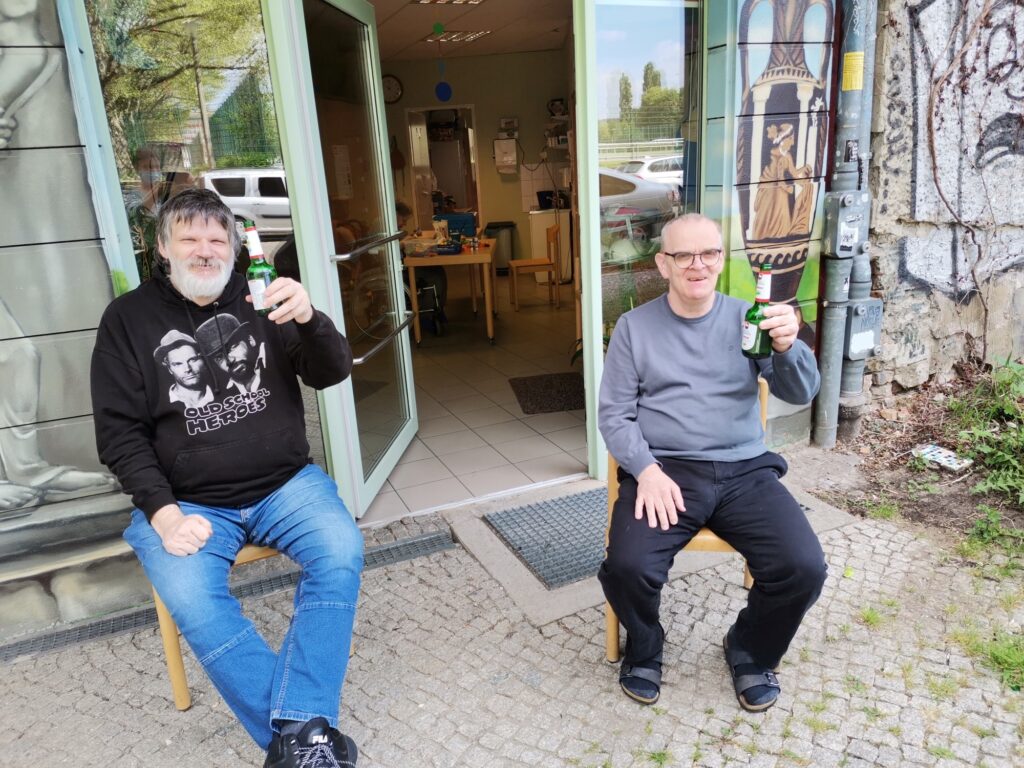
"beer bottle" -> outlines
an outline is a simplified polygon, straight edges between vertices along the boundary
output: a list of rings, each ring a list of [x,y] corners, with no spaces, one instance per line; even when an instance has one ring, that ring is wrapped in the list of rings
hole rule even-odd
[[[266,261],[264,253],[257,229],[252,221],[245,221],[244,226],[250,261],[246,274],[249,290],[257,313],[264,316],[268,314],[279,306],[266,307],[264,301],[264,293],[267,286],[277,278],[277,272],[273,265]]]
[[[745,315],[742,331],[741,349],[744,355],[752,359],[766,358],[772,354],[772,340],[768,331],[760,329],[759,324],[765,319],[764,309],[769,305],[771,290],[771,263],[765,262],[759,267],[755,302]]]

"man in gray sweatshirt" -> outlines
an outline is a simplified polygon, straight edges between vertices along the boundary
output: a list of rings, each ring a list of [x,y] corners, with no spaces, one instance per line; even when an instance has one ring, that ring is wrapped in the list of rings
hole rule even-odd
[[[688,214],[666,223],[656,263],[669,288],[666,294],[621,316],[609,344],[600,394],[599,426],[611,454],[618,460],[620,488],[612,517],[607,555],[598,575],[606,595],[628,633],[619,682],[626,695],[644,704],[654,704],[660,692],[664,631],[659,622],[660,595],[675,555],[703,527],[708,527],[745,556],[755,582],[747,603],[724,638],[725,654],[740,705],[750,711],[762,711],[775,704],[781,688],[774,672],[807,611],[819,596],[827,572],[822,549],[802,510],[778,479],[788,470],[784,459],[766,449],[759,414],[757,377],[764,377],[773,395],[794,405],[810,402],[820,382],[813,353],[797,336],[799,322],[791,305],[769,305],[761,328],[771,331],[773,354],[755,361],[740,353],[741,329],[748,303],[714,290],[724,263],[721,231],[715,222],[699,214]]]

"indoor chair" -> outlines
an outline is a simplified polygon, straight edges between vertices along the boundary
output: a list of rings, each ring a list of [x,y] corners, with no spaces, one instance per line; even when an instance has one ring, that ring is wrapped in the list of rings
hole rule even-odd
[[[177,709],[183,711],[189,709],[192,703],[183,661],[180,640],[180,633],[174,620],[154,588],[153,593],[160,633],[162,638],[174,702]],[[239,565],[275,556],[279,553],[273,548],[247,544],[238,552],[234,564]]]
[[[559,288],[561,280],[559,261],[559,250],[558,246],[559,226],[554,225],[546,229],[546,258],[514,259],[508,261],[510,293],[510,299],[515,311],[519,311],[518,300],[517,281],[519,273],[527,273],[548,272],[549,303],[554,303],[556,308],[560,307],[560,293]]]
[[[616,663],[621,659],[620,642],[620,626],[618,617],[607,600],[605,606],[606,638],[606,658],[609,663]],[[700,552],[735,552],[736,550],[706,527],[699,530],[685,547],[683,551]],[[613,508],[618,495],[617,461],[609,452],[608,481],[608,526],[606,530],[606,545],[608,538]],[[768,387],[766,380],[758,378],[761,424],[765,429],[767,421]],[[744,563],[744,587],[749,590],[753,585],[753,579],[748,566]]]

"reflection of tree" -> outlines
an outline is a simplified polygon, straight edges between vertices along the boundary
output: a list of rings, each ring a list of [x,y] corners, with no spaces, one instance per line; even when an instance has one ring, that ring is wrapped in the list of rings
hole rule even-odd
[[[223,83],[225,71],[235,69],[252,70],[265,77],[266,57],[262,42],[259,0],[91,0],[86,7],[118,167],[124,171],[131,168],[130,149],[146,141],[182,142],[181,127],[196,106],[195,68],[199,69],[204,87],[214,91]],[[195,61],[192,54],[193,33],[198,57]]]

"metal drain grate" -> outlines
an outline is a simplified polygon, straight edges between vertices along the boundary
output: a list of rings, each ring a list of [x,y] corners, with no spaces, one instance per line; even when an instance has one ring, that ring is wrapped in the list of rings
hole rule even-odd
[[[101,638],[134,631],[157,624],[155,608],[147,607],[49,632],[0,646],[0,663],[9,662],[21,656],[48,652]],[[455,544],[448,529],[369,548],[364,557],[364,571],[417,558],[453,548]],[[296,569],[233,585],[231,592],[238,598],[258,597],[295,587],[300,572]]]
[[[595,575],[604,557],[604,540],[607,517],[607,489],[597,489],[485,515],[485,520],[504,542],[545,585],[550,590]]]

